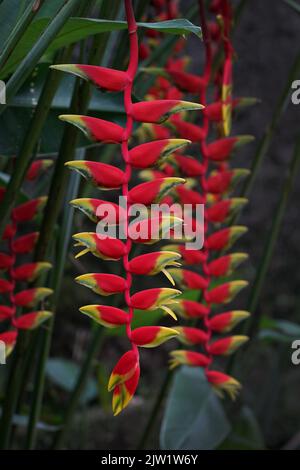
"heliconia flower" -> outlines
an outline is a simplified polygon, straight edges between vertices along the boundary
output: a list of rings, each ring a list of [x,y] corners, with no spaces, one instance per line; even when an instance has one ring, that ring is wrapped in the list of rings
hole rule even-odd
[[[253,136],[244,135],[244,136],[229,137],[217,140],[211,143],[207,146],[207,155],[210,160],[217,162],[221,162],[225,160],[230,156],[231,152],[240,146],[248,143],[254,140]]]
[[[127,312],[118,308],[110,306],[100,305],[88,305],[78,309],[83,313],[91,318],[98,323],[108,328],[115,328],[127,324],[129,321],[129,316]]]
[[[243,178],[247,177],[250,173],[250,171],[246,169],[235,169],[231,170],[226,170],[219,172],[212,172],[206,182],[208,192],[215,194],[222,194],[226,192],[231,191],[236,184]]]
[[[108,223],[113,223],[111,224],[119,223],[120,219],[125,220],[126,210],[122,208],[118,205],[109,201],[91,198],[78,198],[80,199],[75,199],[69,202],[71,205],[80,210],[93,222],[97,223],[97,222],[105,217]],[[105,209],[104,214],[100,213],[101,206],[109,210],[109,214],[107,214]],[[107,216],[111,215],[112,219]]]
[[[89,288],[96,293],[104,296],[108,296],[117,293],[124,292],[126,288],[126,280],[119,276],[111,274],[99,273],[91,273],[87,274],[81,275],[75,278],[75,281],[82,285]]]
[[[181,288],[194,289],[206,289],[208,285],[208,281],[203,277],[197,273],[188,270],[182,269],[173,268],[169,270],[169,274],[174,278],[176,284],[178,284]]]
[[[47,200],[47,196],[43,196],[35,199],[33,199],[14,208],[12,212],[12,216],[14,220],[15,221],[19,223],[30,221],[45,207]]]
[[[242,321],[246,319],[250,316],[250,313],[246,311],[229,311],[215,316],[208,321],[210,329],[219,333],[226,333],[230,331],[238,324]]]
[[[176,314],[186,319],[197,319],[202,318],[208,315],[209,311],[209,308],[205,305],[195,301],[184,299],[179,299],[173,308]]]
[[[2,238],[4,240],[12,239],[15,235],[17,230],[16,226],[13,224],[9,224],[5,226],[4,232]]]
[[[179,332],[174,329],[166,327],[160,326],[147,326],[141,327],[136,329],[132,331],[131,336],[131,340],[136,346],[148,348],[152,348],[160,345],[170,339],[178,336]]]
[[[177,87],[184,91],[195,94],[199,94],[205,85],[203,78],[196,75],[177,70],[167,69],[168,73],[171,77]]]
[[[182,343],[186,345],[197,345],[205,343],[208,339],[208,334],[204,331],[198,328],[190,327],[185,327],[177,326],[173,328],[180,333],[177,339]]]
[[[141,60],[143,60],[147,59],[148,56],[149,58],[150,52],[150,48],[144,43],[140,43],[139,48],[139,56]]]
[[[225,276],[229,274],[248,258],[248,255],[244,253],[233,253],[235,254],[226,255],[212,261],[208,265],[208,271],[210,275],[216,277]]]
[[[20,281],[33,282],[41,273],[46,271],[52,268],[51,264],[47,262],[33,262],[35,263],[30,263],[24,264],[14,269],[14,278],[18,281]]]
[[[191,250],[185,248],[184,244],[180,245],[173,244],[164,246],[164,250],[176,252],[180,254],[185,265],[197,265],[201,264],[206,260],[207,256],[203,251],[191,249]]]
[[[165,99],[172,100],[180,100],[183,98],[183,94],[179,89],[174,86],[173,87],[169,87],[166,93]]]
[[[205,367],[209,365],[211,361],[208,357],[201,353],[185,350],[175,350],[170,352],[171,358],[169,362],[171,370],[181,365],[186,365],[194,367]]]
[[[215,355],[229,355],[236,351],[240,346],[247,342],[249,338],[246,336],[241,335],[238,335],[229,337],[219,339],[215,341],[208,346],[208,350],[210,354]]]
[[[49,319],[53,314],[49,311],[35,311],[37,312],[33,312],[25,314],[15,319],[14,318],[13,324],[17,329],[26,330],[32,330],[38,327],[43,323]]]
[[[208,370],[205,371],[208,382],[211,383],[216,392],[222,397],[224,396],[224,393],[227,393],[233,401],[236,398],[241,389],[241,384],[237,380],[230,376],[221,372],[217,371]]]
[[[198,177],[204,174],[204,168],[202,164],[192,157],[184,156],[180,154],[176,154],[174,159],[180,168],[181,172],[186,176],[191,177]]]
[[[9,255],[4,253],[0,253],[0,270],[4,270],[8,269],[12,266],[13,262],[13,258]]]
[[[172,115],[179,112],[186,111],[199,110],[203,109],[203,105],[197,103],[189,102],[178,100],[154,100],[150,101],[145,101],[132,104],[132,116],[135,121],[143,122],[148,123],[161,123],[168,119]]]
[[[191,143],[189,140],[183,139],[165,139],[161,140],[158,140],[139,145],[133,148],[129,152],[129,156],[130,162],[133,167],[142,169],[144,168],[148,168],[155,165],[159,165],[162,161],[164,159],[171,154],[182,147]]]
[[[143,123],[138,129],[136,133],[138,137],[141,141],[146,140],[147,140],[147,137],[157,140],[165,140],[170,139],[171,135],[170,130],[166,127],[161,125],[148,123]]]
[[[217,223],[222,223],[227,221],[230,216],[231,216],[241,209],[249,201],[245,198],[232,198],[230,199],[225,199],[218,202],[214,204],[206,210],[207,218],[210,222]]]
[[[110,189],[116,189],[120,188],[125,181],[125,173],[117,167],[107,164],[93,161],[79,160],[67,162],[64,164],[71,169],[75,169],[77,171],[87,179],[91,181],[96,187],[103,190]]]
[[[112,391],[117,385],[124,383],[133,376],[139,366],[139,361],[138,356],[135,351],[132,350],[125,353],[120,359],[117,363],[112,372],[109,379],[108,386],[108,391]]]
[[[233,281],[220,285],[205,293],[205,299],[207,303],[212,304],[222,304],[222,303],[226,304],[230,302],[240,291],[248,285],[248,282],[244,281]]]
[[[0,293],[7,293],[12,291],[13,289],[13,284],[9,281],[5,279],[0,279]]]
[[[129,191],[129,202],[132,204],[140,204],[149,205],[153,203],[157,203],[161,201],[167,194],[170,191],[178,185],[182,185],[186,181],[182,178],[172,177],[160,178],[155,180],[140,184],[136,186]]]
[[[29,168],[26,177],[27,180],[32,181],[36,180],[40,175],[53,165],[53,160],[49,159],[40,159],[35,161],[34,161]]]
[[[121,91],[125,89],[129,82],[130,78],[127,72],[122,71],[103,67],[99,66],[76,64],[61,64],[49,66],[50,68],[61,71],[73,74],[81,78],[89,81],[93,83],[99,87],[99,88],[104,89],[111,91]]]
[[[39,232],[33,232],[26,235],[22,236],[21,236],[15,239],[12,244],[13,250],[16,254],[23,254],[30,253],[33,249],[39,237]]]
[[[132,223],[129,227],[128,233],[131,240],[136,243],[153,244],[172,233],[172,229],[179,225],[182,225],[183,221],[181,218],[171,215],[160,216],[155,216],[138,221]]]
[[[49,288],[39,287],[38,288],[34,288],[25,290],[18,292],[15,296],[15,303],[17,306],[24,307],[32,308],[33,307],[39,302],[43,300],[49,296],[53,293],[53,290]]]
[[[175,128],[181,138],[186,138],[193,142],[197,143],[201,141],[203,139],[204,135],[203,129],[197,125],[196,125],[192,123],[181,120],[176,119],[172,119],[172,124]]]
[[[225,101],[218,101],[207,105],[203,111],[204,115],[208,117],[210,121],[219,122],[223,121],[223,106],[228,104],[232,106],[233,109],[240,107],[249,106],[256,104],[259,101],[255,98],[240,98],[228,99]]]
[[[84,133],[90,140],[99,141],[110,143],[119,143],[123,140],[125,131],[122,127],[112,122],[93,117],[78,115],[60,115],[59,119],[74,125],[84,132]]]
[[[154,288],[141,291],[136,293],[131,296],[131,306],[136,309],[150,311],[155,310],[159,308],[176,319],[175,313],[174,315],[173,310],[173,305],[176,304],[176,297],[181,294],[181,291],[171,288]]]
[[[179,264],[178,261],[181,257],[177,252],[165,251],[154,252],[141,255],[134,258],[129,262],[129,269],[131,273],[138,275],[155,275],[161,272],[163,272],[169,280],[173,283],[173,279],[170,277],[168,272],[166,268],[170,266],[180,266],[180,262]]]
[[[223,71],[222,88],[221,92],[223,105],[222,106],[222,122],[221,126],[222,132],[224,136],[228,136],[230,134],[232,125],[232,71],[233,65],[231,57],[226,57],[224,62]]]
[[[180,186],[176,188],[176,192],[182,204],[189,204],[193,206],[196,206],[203,203],[203,196],[197,191],[192,190],[187,188],[184,186]]]
[[[5,344],[5,354],[7,358],[12,352],[15,346],[17,339],[18,332],[16,330],[12,330],[12,331],[5,332],[0,334],[0,341],[4,342]]]
[[[8,306],[0,305],[0,322],[11,318],[14,314],[14,308]]]
[[[138,367],[132,377],[125,382],[115,387],[113,393],[112,406],[113,412],[115,416],[119,414],[129,403],[134,395],[137,388],[139,382],[140,372],[140,367]]]
[[[217,250],[215,251],[225,250],[229,249],[240,237],[248,231],[247,227],[243,226],[232,226],[234,227],[225,228],[211,234],[207,239],[207,247],[211,250]]]
[[[85,249],[77,254],[74,258],[77,258],[89,252],[90,252],[95,256],[100,258],[104,260],[118,260],[125,255],[126,251],[126,246],[121,240],[109,237],[103,239],[98,236],[96,232],[84,232],[73,235],[74,240],[76,240],[76,246],[86,247]]]

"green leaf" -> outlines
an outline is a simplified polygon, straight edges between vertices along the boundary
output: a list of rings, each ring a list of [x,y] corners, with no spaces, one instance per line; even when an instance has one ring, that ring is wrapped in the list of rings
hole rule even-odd
[[[75,363],[69,360],[58,358],[52,358],[47,361],[46,372],[48,379],[52,381],[56,385],[63,389],[64,391],[71,392],[75,386],[78,376],[80,372],[80,367]],[[94,379],[90,378],[87,382],[84,390],[81,396],[81,404],[87,403],[96,398],[98,395],[97,385]]]
[[[268,341],[272,341],[282,343],[286,343],[290,344],[294,340],[300,338],[300,325],[289,321],[284,320],[280,320],[268,319],[263,318],[262,322],[260,324],[260,330],[258,336],[260,340]]]
[[[285,0],[283,1],[298,12],[296,13],[300,13],[300,3],[295,1],[296,0]]]
[[[264,439],[262,432],[255,416],[252,410],[249,407],[245,406],[241,409],[239,416],[234,422],[232,431],[226,439],[220,446],[217,450],[261,450],[265,449]]]
[[[184,367],[176,373],[174,382],[169,395],[162,425],[160,437],[161,448],[165,450],[208,450],[215,449],[226,437],[230,433],[231,428],[220,401],[209,385],[204,375],[203,369]]]
[[[79,41],[93,35],[106,32],[126,30],[128,24],[124,21],[117,21],[98,19],[70,18],[51,43],[45,53],[48,55],[53,53],[58,49]],[[38,40],[50,21],[48,18],[40,18],[32,23],[24,35],[21,41],[14,50],[2,71],[1,70],[0,78],[5,78],[12,73],[20,62],[27,54]],[[201,38],[201,29],[185,19],[172,20],[155,23],[138,23],[138,26],[149,29],[154,29],[163,33],[178,34],[185,34],[194,33]]]

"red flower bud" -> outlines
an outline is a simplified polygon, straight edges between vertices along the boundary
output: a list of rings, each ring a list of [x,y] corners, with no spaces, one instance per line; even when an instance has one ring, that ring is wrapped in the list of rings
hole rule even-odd
[[[166,157],[180,148],[190,143],[190,141],[185,139],[165,139],[163,140],[159,140],[142,144],[133,148],[129,152],[129,156],[131,165],[136,168],[148,168],[154,165],[159,165],[162,161]]]
[[[95,273],[90,274],[86,274],[79,276],[75,279],[78,283],[87,287],[99,294],[105,296],[111,295],[117,293],[124,292],[126,288],[126,280],[119,276],[111,274]]]
[[[188,177],[195,177],[203,175],[204,171],[204,169],[203,165],[196,160],[196,159],[178,154],[175,156],[175,160],[183,174]]]
[[[170,75],[177,87],[186,92],[195,94],[199,94],[204,87],[205,86],[205,82],[202,77],[181,71],[173,70],[168,69],[168,74]]]
[[[192,142],[198,143],[199,142],[204,139],[204,133],[202,128],[192,123],[176,119],[172,119],[172,123],[181,138],[186,138]]]
[[[114,416],[118,415],[129,403],[134,395],[137,388],[139,381],[140,373],[140,369],[138,366],[132,377],[125,382],[115,387],[113,393],[112,405]]]
[[[26,178],[27,180],[32,181],[36,180],[37,178],[51,166],[53,165],[53,160],[47,159],[40,159],[35,161],[31,164],[31,165],[27,173]]]
[[[236,137],[230,137],[218,140],[212,143],[207,146],[207,154],[209,159],[216,162],[221,162],[227,159],[230,155],[233,150],[240,146],[248,143],[254,140],[252,136],[238,136]]]
[[[243,344],[248,341],[249,338],[247,336],[237,335],[239,336],[234,336],[220,339],[215,341],[208,346],[208,350],[210,354],[215,355],[229,355],[234,352]]]
[[[222,223],[227,221],[229,217],[235,213],[243,207],[248,201],[244,198],[231,198],[233,199],[228,199],[220,201],[214,204],[206,210],[207,215],[207,219],[211,222],[216,223]]]
[[[13,251],[17,254],[23,254],[30,253],[33,249],[37,241],[39,236],[39,232],[33,232],[26,235],[19,237],[13,241]]]
[[[0,334],[0,341],[2,341],[5,343],[6,349],[5,353],[7,358],[10,355],[14,348],[16,343],[17,339],[18,332],[14,330],[15,331],[11,331],[5,332]]]
[[[120,126],[114,123],[100,119],[87,116],[73,115],[62,115],[58,117],[62,120],[74,125],[84,132],[84,133],[90,140],[106,142],[119,143],[123,141],[124,135],[124,129]]]
[[[135,351],[132,350],[125,353],[120,359],[114,368],[111,374],[108,385],[108,391],[112,391],[116,386],[124,383],[133,376],[139,366],[138,358]]]
[[[13,262],[13,260],[11,256],[7,254],[3,253],[0,253],[0,270],[4,270],[8,269],[12,266]]]
[[[228,375],[218,371],[207,370],[205,371],[208,382],[212,384],[215,389],[217,393],[221,395],[221,397],[227,392],[231,399],[235,399],[239,392],[241,388],[240,383],[232,377]]]
[[[226,276],[232,273],[233,270],[237,268],[240,264],[248,258],[248,255],[243,253],[234,253],[234,254],[223,256],[213,261],[208,264],[208,271],[210,275],[215,277]]]
[[[202,290],[207,288],[208,284],[207,280],[203,277],[196,273],[188,270],[182,269],[178,269],[174,268],[176,269],[170,269],[169,271],[170,275],[174,278],[176,284],[178,284],[181,288],[194,289],[198,289]]]
[[[173,308],[176,313],[182,317],[188,319],[196,319],[205,317],[209,312],[209,308],[206,306],[202,304],[195,301],[183,299],[180,299]]]
[[[229,311],[231,312],[226,312],[215,316],[209,320],[209,325],[210,329],[219,333],[226,333],[232,330],[236,325],[250,316],[250,313],[245,311]]]
[[[214,233],[207,238],[207,247],[211,250],[225,250],[230,248],[240,236],[247,232],[247,228],[243,226],[233,226],[235,227],[225,228]]]
[[[34,288],[18,292],[15,296],[15,304],[18,306],[31,308],[35,306],[36,304],[52,294],[54,290],[47,288],[42,287],[38,288]]]
[[[1,305],[0,308],[0,322],[11,318],[14,314],[14,310],[12,307]]]
[[[128,73],[118,70],[103,67],[99,66],[90,65],[74,64],[62,64],[60,65],[56,65],[50,66],[50,68],[70,73],[86,80],[90,81],[96,85],[101,89],[105,89],[111,91],[120,91],[124,90],[129,83],[130,79]]]
[[[90,252],[95,256],[105,260],[118,260],[125,255],[126,251],[126,246],[121,240],[109,237],[103,238],[98,237],[97,233],[91,232],[85,232],[73,235],[73,238],[77,241],[76,246],[86,247],[74,257],[77,258],[89,252]]]
[[[149,205],[160,202],[173,188],[186,182],[181,178],[166,177],[168,178],[159,178],[136,186],[129,191],[129,202],[132,204],[140,204]]]
[[[171,358],[170,361],[170,370],[181,365],[186,365],[194,367],[205,367],[209,365],[211,361],[208,357],[203,354],[197,352],[191,351],[179,350],[175,350],[170,353]]]
[[[125,173],[117,167],[103,163],[96,162],[92,161],[84,161],[76,160],[65,163],[70,169],[74,169],[84,176],[87,179],[91,181],[94,185],[100,189],[116,189],[120,188],[125,181]]]
[[[80,308],[80,311],[88,316],[98,323],[108,328],[113,328],[121,326],[127,324],[129,321],[129,317],[128,313],[118,308],[110,306],[100,305],[89,305]]]
[[[14,326],[18,329],[25,330],[32,330],[38,327],[52,316],[52,312],[46,311],[36,311],[38,312],[33,312],[26,314],[23,315],[17,318],[13,321]]]
[[[174,329],[169,328],[161,326],[147,326],[145,327],[141,327],[136,329],[132,331],[131,337],[131,341],[136,345],[140,347],[151,348],[158,346],[163,343],[172,338],[176,337],[179,333]]]
[[[178,331],[179,335],[177,339],[184,344],[189,345],[197,345],[205,343],[208,339],[208,337],[207,333],[200,329],[191,327],[175,327],[174,329]]]
[[[33,282],[41,273],[50,269],[51,269],[52,265],[50,263],[46,262],[36,262],[34,263],[30,263],[22,265],[14,269],[14,276],[15,280],[20,281]]]
[[[43,196],[36,199],[31,200],[14,208],[12,212],[12,216],[15,221],[19,223],[30,221],[38,214],[38,212],[42,210],[46,204],[47,200],[47,196]]]
[[[220,304],[224,303],[226,304],[230,302],[238,293],[242,289],[244,288],[249,284],[245,281],[233,281],[220,285],[213,289],[205,293],[205,299],[207,303],[212,304]]]
[[[11,292],[13,289],[13,284],[7,280],[3,279],[0,279],[0,292],[1,294]]]
[[[186,111],[199,110],[204,108],[201,104],[177,100],[154,100],[152,101],[147,101],[136,103],[132,105],[132,116],[135,121],[150,123],[156,123],[158,124],[163,122],[169,118],[172,115],[179,112]]]

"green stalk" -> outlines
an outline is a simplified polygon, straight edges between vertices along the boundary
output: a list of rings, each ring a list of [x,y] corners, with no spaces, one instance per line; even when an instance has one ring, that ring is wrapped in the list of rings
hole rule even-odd
[[[55,226],[65,193],[65,189],[68,177],[68,171],[65,166],[66,162],[74,158],[79,132],[77,128],[66,125],[52,180],[48,201],[46,206],[39,240],[36,251],[36,259],[46,259],[48,250]],[[36,380],[30,416],[30,427],[27,440],[27,448],[33,448],[35,443],[35,435],[36,423],[39,418],[41,410],[45,378],[45,369],[46,363],[50,350],[54,321],[54,316],[48,322],[49,328],[41,333],[43,337],[40,354],[38,359]],[[86,113],[90,98],[90,86],[87,81],[80,87],[80,80],[77,79],[72,101],[70,114]],[[100,35],[94,39],[89,60],[89,64],[98,64],[103,50],[103,41]],[[104,4],[106,8],[109,5]],[[55,304],[52,309],[55,310]]]
[[[144,449],[151,435],[152,431],[157,419],[162,403],[167,392],[174,374],[174,370],[169,370],[166,375],[155,401],[151,409],[147,423],[139,443],[137,449],[140,450]]]
[[[0,424],[0,450],[8,449],[10,441],[12,429],[12,419],[17,405],[19,388],[21,383],[22,375],[21,373],[24,354],[25,350],[24,347],[26,343],[25,339],[26,333],[21,332],[19,336],[12,360],[11,369],[11,373],[5,395],[4,402],[2,406],[2,414]]]
[[[243,330],[243,334],[253,337],[258,329],[260,320],[263,310],[257,311],[259,300],[270,265],[284,216],[289,198],[292,191],[295,179],[299,170],[300,162],[300,136],[296,143],[294,153],[281,193],[278,205],[274,215],[272,225],[268,236],[266,240],[263,252],[263,257],[259,266],[248,301],[246,309],[251,313],[251,317],[245,324]],[[243,352],[239,352],[230,358],[228,365],[228,372],[232,371],[236,362],[242,353]]]
[[[61,448],[64,442],[69,430],[72,423],[75,412],[78,406],[79,401],[88,379],[91,373],[92,368],[94,359],[99,351],[105,337],[104,335],[103,328],[98,327],[94,332],[91,342],[90,342],[86,356],[81,368],[80,373],[75,386],[69,399],[66,411],[64,415],[62,428],[58,432],[54,440],[53,449],[57,449]]]
[[[17,23],[10,34],[5,44],[0,56],[0,71],[13,51],[13,50],[19,42],[27,28],[30,24],[40,9],[45,0],[41,0],[37,3],[36,0],[32,0],[30,4],[24,12],[21,17],[17,22]]]
[[[9,80],[6,87],[6,97],[9,106],[9,101],[14,97],[26,80],[29,77],[37,63],[53,40],[69,18],[74,12],[77,6],[78,8],[82,0],[68,0],[63,6],[49,24],[44,32],[30,51],[17,68]],[[5,110],[7,105],[2,105],[0,109],[0,114]]]
[[[60,235],[58,242],[58,249],[56,255],[57,262],[54,270],[52,279],[50,284],[54,292],[51,301],[50,309],[54,315],[60,293],[65,263],[67,257],[72,229],[74,212],[74,208],[69,208],[68,201],[76,197],[78,193],[80,178],[79,174],[73,173],[70,179],[69,189],[67,194],[63,221],[61,226]],[[25,449],[33,449],[35,445],[37,428],[36,424],[38,420],[41,404],[42,395],[40,395],[38,387],[36,387],[32,398],[32,405],[29,419]],[[52,332],[54,324],[54,320],[48,321],[48,329],[43,331],[43,334],[40,335],[40,350],[42,350],[43,354],[42,360],[46,362],[51,341]],[[37,368],[35,380],[35,383],[40,383],[43,379],[43,368]]]
[[[18,154],[13,172],[5,193],[3,200],[0,206],[0,237],[1,237],[8,220],[8,218],[14,205],[30,164],[33,154],[39,139],[54,97],[61,79],[60,74],[54,70],[49,70],[38,104],[35,110],[21,147]],[[71,53],[70,47],[67,50],[58,56],[58,60],[70,58]]]
[[[241,193],[242,197],[247,197],[251,191],[253,185],[259,170],[272,141],[275,132],[279,124],[281,118],[284,112],[290,101],[290,95],[292,82],[299,76],[300,70],[300,53],[298,53],[295,61],[289,73],[287,81],[284,89],[279,99],[277,104],[270,124],[266,130],[264,135],[260,143],[253,161],[251,170],[251,174],[249,178],[245,183],[242,189]]]
[[[272,258],[283,220],[290,195],[293,189],[295,179],[299,170],[300,162],[300,135],[296,143],[293,156],[282,190],[279,203],[275,212],[271,228],[264,247],[263,255],[248,302],[248,306],[247,309],[253,314],[245,324],[244,333],[251,336],[255,333],[258,327],[262,311],[256,312],[259,299]]]

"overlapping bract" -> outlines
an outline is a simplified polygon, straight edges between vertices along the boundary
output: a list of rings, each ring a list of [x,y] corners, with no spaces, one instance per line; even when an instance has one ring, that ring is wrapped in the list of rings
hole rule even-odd
[[[176,289],[163,287],[131,293],[132,276],[139,275],[153,276],[163,272],[173,284],[171,269],[179,266],[180,253],[170,251],[157,251],[135,256],[131,252],[132,243],[151,244],[159,241],[168,229],[174,229],[182,220],[176,216],[148,215],[147,208],[143,219],[129,225],[129,213],[133,204],[142,204],[146,207],[166,199],[169,192],[186,183],[183,178],[170,175],[130,187],[132,169],[144,169],[159,165],[180,148],[190,143],[187,138],[173,139],[165,135],[129,149],[128,144],[133,132],[133,122],[142,122],[155,127],[177,113],[203,109],[201,104],[184,101],[175,97],[132,103],[132,88],[138,61],[138,46],[135,21],[131,1],[125,0],[125,7],[130,37],[130,52],[128,71],[121,71],[95,66],[77,64],[52,66],[56,69],[74,74],[93,83],[102,89],[112,92],[124,92],[124,105],[127,118],[125,128],[115,123],[89,116],[77,115],[64,115],[59,118],[78,127],[93,141],[120,144],[124,163],[124,169],[120,169],[115,166],[93,161],[73,161],[66,164],[69,168],[77,171],[90,181],[100,190],[110,190],[121,189],[122,194],[127,200],[127,208],[103,199],[87,198],[76,199],[70,203],[79,209],[95,223],[105,223],[124,230],[125,240],[92,232],[84,232],[73,235],[77,246],[82,248],[77,257],[89,252],[98,258],[115,261],[122,260],[124,273],[120,275],[97,272],[84,274],[76,278],[77,282],[89,288],[98,295],[105,296],[120,294],[124,300],[120,308],[103,305],[90,305],[81,307],[80,311],[103,326],[110,328],[125,326],[131,349],[122,356],[113,370],[109,382],[109,390],[113,392],[113,411],[116,415],[129,403],[137,387],[140,373],[139,356],[139,347],[152,348],[180,334],[178,330],[164,326],[144,326],[132,330],[131,325],[134,309],[150,311],[160,308],[166,313],[176,318],[173,309],[175,299],[181,292]],[[156,235],[150,230],[156,223],[158,229]],[[107,216],[108,212],[114,216]]]

